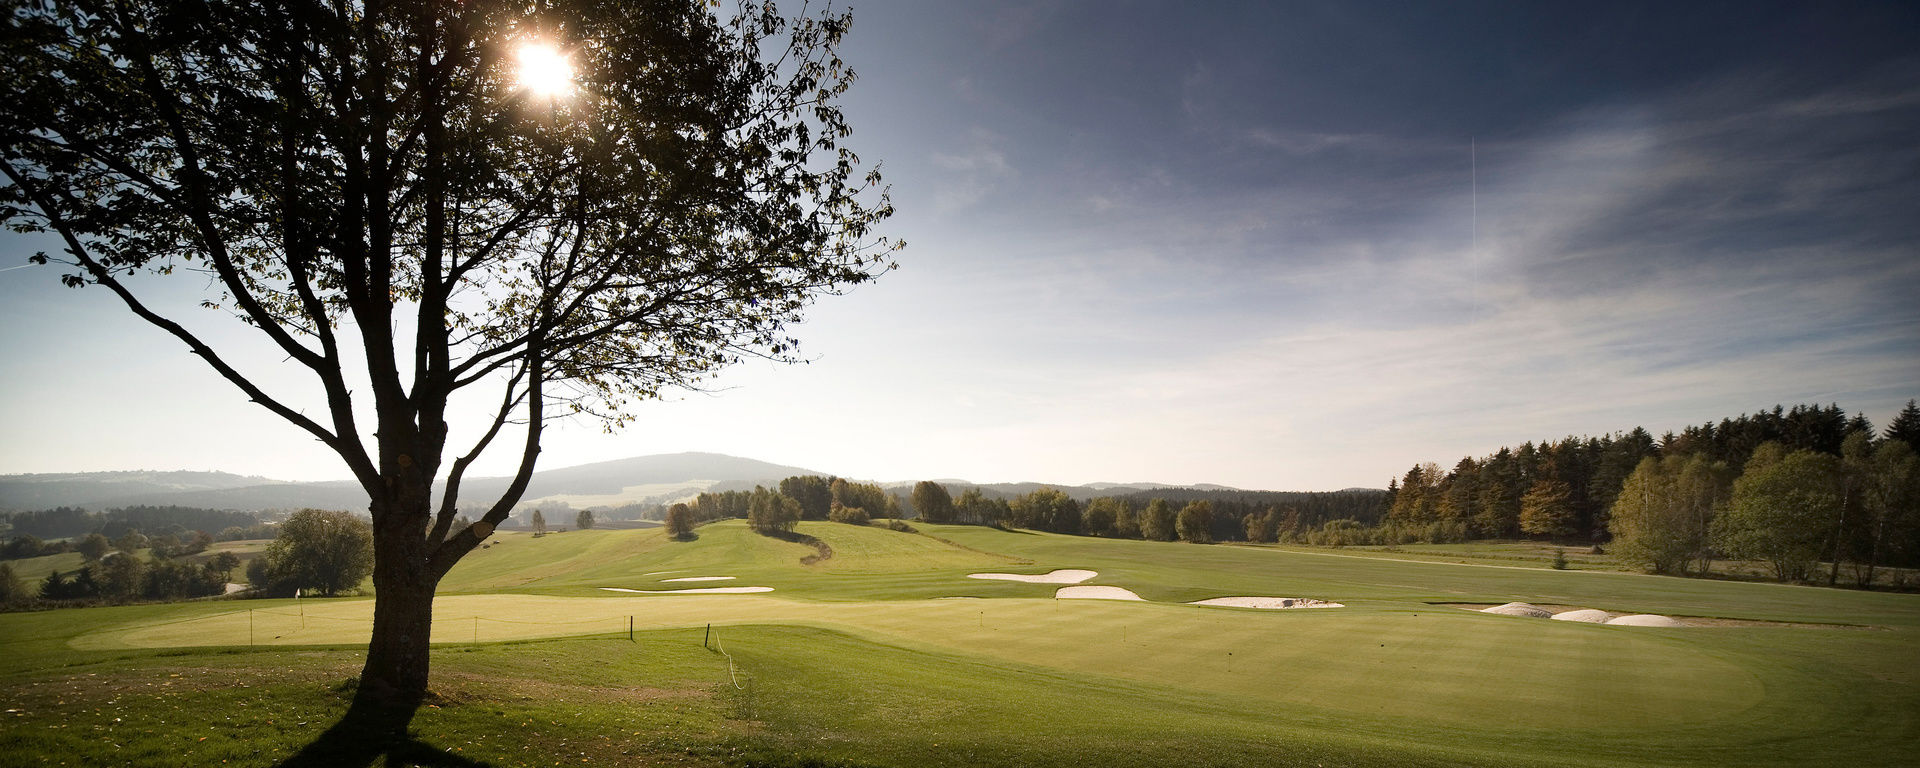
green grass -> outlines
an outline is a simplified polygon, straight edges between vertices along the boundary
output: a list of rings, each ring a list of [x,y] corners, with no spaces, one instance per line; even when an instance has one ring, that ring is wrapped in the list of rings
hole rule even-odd
[[[603,763],[943,765],[1303,765],[1324,764],[1493,765],[1888,764],[1920,743],[1920,596],[1584,571],[1475,566],[1323,551],[1103,540],[952,526],[921,526],[927,535],[826,523],[800,526],[833,548],[834,558],[803,566],[813,547],[759,536],[733,520],[701,527],[697,541],[675,542],[658,530],[578,531],[539,538],[508,534],[454,569],[437,603],[435,687],[444,701],[418,721],[424,743],[494,765]],[[29,706],[0,733],[0,753],[124,761],[103,715],[116,706],[153,725],[131,742],[155,758],[205,725],[222,758],[265,763],[313,737],[345,704],[335,685],[352,674],[372,602],[361,599],[222,602],[0,615],[0,686]],[[1853,626],[1648,628],[1601,626],[1493,616],[1430,604],[1515,600],[1630,611]],[[1060,567],[1098,570],[1091,583],[1131,588],[1150,603],[1049,600],[1056,586],[966,579],[978,570],[1042,573]],[[1339,600],[1344,609],[1265,611],[1187,606],[1186,601],[1242,594]],[[724,585],[773,586],[765,595],[638,596],[599,588],[670,589],[683,576],[736,576]],[[257,714],[269,710],[306,718],[291,735],[265,735]],[[198,678],[207,704],[180,711],[167,692]],[[710,623],[733,664],[699,645]],[[219,687],[254,675],[258,690]],[[631,616],[639,643],[625,641]]]

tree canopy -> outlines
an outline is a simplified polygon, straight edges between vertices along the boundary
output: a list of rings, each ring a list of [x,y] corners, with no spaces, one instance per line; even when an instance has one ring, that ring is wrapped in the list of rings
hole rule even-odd
[[[279,533],[264,553],[270,573],[278,586],[288,589],[310,590],[329,596],[356,588],[373,570],[373,551],[372,530],[367,522],[347,512],[314,510],[296,512],[280,526]]]

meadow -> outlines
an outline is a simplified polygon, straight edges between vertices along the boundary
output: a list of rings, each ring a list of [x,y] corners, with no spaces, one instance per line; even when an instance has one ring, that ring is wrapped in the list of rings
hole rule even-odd
[[[1920,595],[1438,561],[1381,553],[1108,540],[960,526],[919,525],[919,532],[803,522],[798,531],[828,544],[834,557],[803,566],[815,547],[754,534],[737,520],[701,526],[696,541],[672,541],[660,529],[500,535],[449,574],[436,605],[434,703],[415,720],[416,743],[390,764],[507,765],[1686,765],[1892,764],[1920,745]],[[235,600],[0,615],[0,687],[7,691],[0,764],[274,764],[314,739],[344,710],[371,616],[371,599]],[[1609,626],[1485,615],[1446,604],[1514,601],[1729,620],[1681,629]],[[1054,600],[1056,585],[970,579],[969,572],[1043,573],[1061,567],[1098,571],[1087,584],[1126,587],[1145,601]],[[1186,605],[1225,596],[1307,597],[1340,602],[1345,608],[1274,611]],[[756,594],[642,594],[614,591],[725,587],[771,587]]]

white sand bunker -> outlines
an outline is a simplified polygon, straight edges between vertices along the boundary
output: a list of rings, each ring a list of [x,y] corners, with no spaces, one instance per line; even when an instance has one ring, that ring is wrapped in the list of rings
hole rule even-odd
[[[1099,575],[1094,570],[1062,569],[1039,575],[996,573],[979,573],[969,574],[969,578],[993,580],[1001,580],[1034,583],[1078,584]]]
[[[1552,612],[1531,604],[1516,602],[1511,602],[1503,605],[1480,609],[1484,613],[1535,618],[1548,618],[1552,616]]]
[[[610,591],[641,594],[687,594],[758,593],[775,591],[772,587],[758,586],[749,586],[745,587],[724,587],[698,588],[671,590],[642,590],[623,588],[612,588],[604,587],[599,589]]]
[[[699,576],[697,577],[684,577],[661,580],[664,582],[697,582],[720,581],[733,580],[737,577],[727,576]]]
[[[1055,599],[1091,599],[1145,601],[1133,592],[1124,588],[1108,586],[1070,586],[1057,589]],[[1092,572],[1080,571],[1089,574],[1088,578],[1092,577]]]
[[[1606,611],[1595,609],[1578,609],[1554,614],[1551,618],[1555,620],[1589,623],[1608,623],[1614,615]]]
[[[1342,604],[1307,598],[1255,597],[1221,597],[1189,603],[1195,605],[1241,607],[1245,608],[1268,609],[1332,608],[1346,607]]]
[[[1679,621],[1664,615],[1641,614],[1617,616],[1604,622],[1609,625],[1638,626],[1647,627],[1682,627],[1687,625]]]

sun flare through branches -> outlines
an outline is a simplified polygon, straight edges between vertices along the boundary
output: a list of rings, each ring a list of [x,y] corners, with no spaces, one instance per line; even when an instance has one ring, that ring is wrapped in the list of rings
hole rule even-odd
[[[518,64],[518,83],[533,95],[554,98],[566,97],[573,89],[573,66],[566,56],[550,44],[539,42],[530,42],[519,47],[516,53]]]

